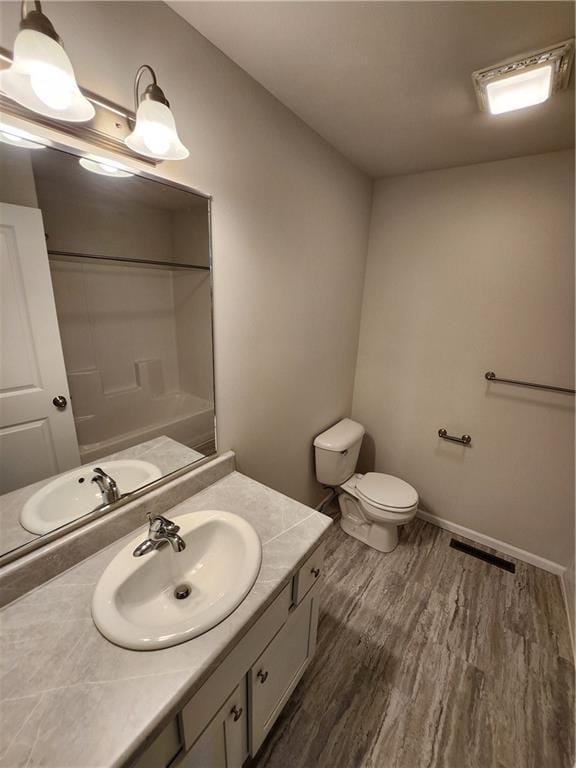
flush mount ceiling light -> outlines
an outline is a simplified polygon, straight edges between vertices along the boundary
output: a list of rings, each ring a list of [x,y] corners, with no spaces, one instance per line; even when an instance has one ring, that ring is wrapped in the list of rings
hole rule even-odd
[[[116,162],[108,159],[92,155],[80,158],[79,163],[82,167],[91,172],[101,175],[117,178],[125,178],[135,175],[123,166]]]
[[[496,115],[543,103],[553,94],[568,87],[574,54],[574,40],[569,40],[525,56],[519,59],[510,60],[473,73],[472,77],[478,102],[480,109]]]
[[[142,155],[160,160],[175,160],[184,159],[189,156],[189,152],[180,140],[177,133],[175,121],[164,93],[157,84],[155,72],[149,65],[142,65],[138,70],[135,78],[134,93],[135,98],[136,120],[133,131],[125,139],[126,145],[135,152]],[[141,79],[146,71],[150,74],[153,82],[147,86],[141,97],[139,95],[139,87]]]
[[[40,3],[36,0],[34,10],[25,14],[26,2],[21,2],[21,13],[20,30],[15,40],[13,61],[9,69],[0,72],[0,87],[4,93],[19,104],[39,114],[67,122],[85,122],[91,120],[95,113],[94,107],[82,94],[78,88],[71,63],[51,22],[42,12]]]
[[[44,149],[47,143],[44,139],[42,142],[34,135],[20,129],[0,123],[0,142],[21,148],[32,149]]]

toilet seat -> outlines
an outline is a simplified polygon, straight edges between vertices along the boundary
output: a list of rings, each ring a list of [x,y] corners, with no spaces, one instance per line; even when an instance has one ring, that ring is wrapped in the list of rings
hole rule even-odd
[[[359,498],[378,510],[385,512],[404,514],[414,509],[418,503],[418,495],[415,489],[406,482],[394,476],[381,473],[370,472],[361,477],[356,484],[356,488]]]

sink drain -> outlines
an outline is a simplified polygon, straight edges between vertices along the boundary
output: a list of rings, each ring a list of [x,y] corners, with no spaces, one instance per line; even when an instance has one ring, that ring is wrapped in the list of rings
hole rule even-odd
[[[183,584],[176,587],[174,591],[174,595],[176,599],[181,600],[186,598],[190,595],[191,591],[191,586]]]

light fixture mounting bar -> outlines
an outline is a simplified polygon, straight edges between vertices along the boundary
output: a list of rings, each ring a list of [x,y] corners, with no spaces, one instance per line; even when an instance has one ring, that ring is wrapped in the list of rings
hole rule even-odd
[[[95,115],[88,123],[73,123],[59,121],[32,111],[21,105],[0,92],[0,113],[14,116],[87,142],[98,147],[144,163],[150,166],[155,166],[162,161],[136,154],[126,146],[124,139],[131,133],[135,120],[135,113],[100,96],[84,88],[80,88],[81,92],[94,105]],[[13,55],[7,49],[0,47],[0,69],[10,66]]]
[[[489,111],[487,96],[487,87],[490,83],[548,65],[552,66],[553,71],[552,84],[552,94],[567,88],[570,80],[574,56],[574,40],[570,39],[527,54],[511,58],[499,63],[472,73],[472,78],[479,106],[482,111]]]

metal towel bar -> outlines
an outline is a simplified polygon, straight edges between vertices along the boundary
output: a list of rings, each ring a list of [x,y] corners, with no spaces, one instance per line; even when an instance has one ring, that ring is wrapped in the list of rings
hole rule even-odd
[[[518,380],[505,379],[497,377],[493,370],[485,373],[485,380],[523,386],[543,390],[551,391],[566,394],[576,394],[576,390],[572,389],[548,385],[539,384]]]
[[[438,430],[438,436],[443,439],[465,445],[471,445],[471,436],[466,434],[462,435],[461,437],[453,436],[448,434],[446,429],[442,428]]]

